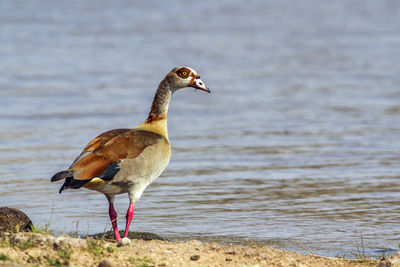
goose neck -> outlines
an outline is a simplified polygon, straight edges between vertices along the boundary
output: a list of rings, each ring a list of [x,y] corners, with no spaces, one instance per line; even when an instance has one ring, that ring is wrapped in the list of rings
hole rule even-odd
[[[151,122],[167,118],[168,109],[170,100],[172,93],[170,86],[167,79],[164,79],[159,85],[155,95],[153,101],[149,115],[146,121],[147,122]]]

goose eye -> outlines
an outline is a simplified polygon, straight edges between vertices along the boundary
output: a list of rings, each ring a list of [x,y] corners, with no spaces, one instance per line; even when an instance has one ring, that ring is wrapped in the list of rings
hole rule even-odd
[[[177,75],[181,78],[185,79],[189,77],[189,73],[190,73],[187,69],[183,68],[177,71]]]

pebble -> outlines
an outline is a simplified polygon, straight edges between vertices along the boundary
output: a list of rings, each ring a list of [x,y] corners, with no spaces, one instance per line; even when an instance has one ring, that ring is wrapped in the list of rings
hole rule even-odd
[[[121,245],[124,246],[129,245],[131,242],[129,238],[128,237],[124,237],[120,242]]]
[[[114,267],[115,265],[110,260],[104,259],[106,260],[102,260],[98,265],[98,267]]]
[[[200,255],[194,255],[189,258],[193,261],[197,261],[200,257]]]

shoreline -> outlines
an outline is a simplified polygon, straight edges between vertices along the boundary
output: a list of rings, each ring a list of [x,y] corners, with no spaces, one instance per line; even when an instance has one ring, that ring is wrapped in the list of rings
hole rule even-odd
[[[109,239],[96,239],[92,237],[78,238],[65,235],[56,237],[48,233],[34,233],[28,232],[8,233],[2,232],[0,236],[0,266],[39,266],[161,266],[297,266],[397,266],[395,262],[391,261],[391,265],[386,265],[386,262],[370,259],[353,260],[349,259],[324,257],[315,255],[306,255],[256,244],[244,246],[203,242],[197,240],[179,241],[153,240],[130,239],[129,244],[122,246],[116,242]]]

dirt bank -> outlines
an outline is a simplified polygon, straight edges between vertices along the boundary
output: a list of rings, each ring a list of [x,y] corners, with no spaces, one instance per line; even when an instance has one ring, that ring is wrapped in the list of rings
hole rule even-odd
[[[204,243],[194,240],[183,242],[173,242],[158,240],[145,241],[141,240],[130,240],[130,244],[121,247],[115,242],[90,238],[83,239],[66,236],[56,237],[50,234],[38,233],[0,233],[0,266],[124,266],[246,266],[368,266],[378,266],[386,263],[370,260],[351,260],[336,258],[328,258],[311,255],[303,255],[292,252],[256,245],[247,247],[232,245],[222,245],[214,243]]]

